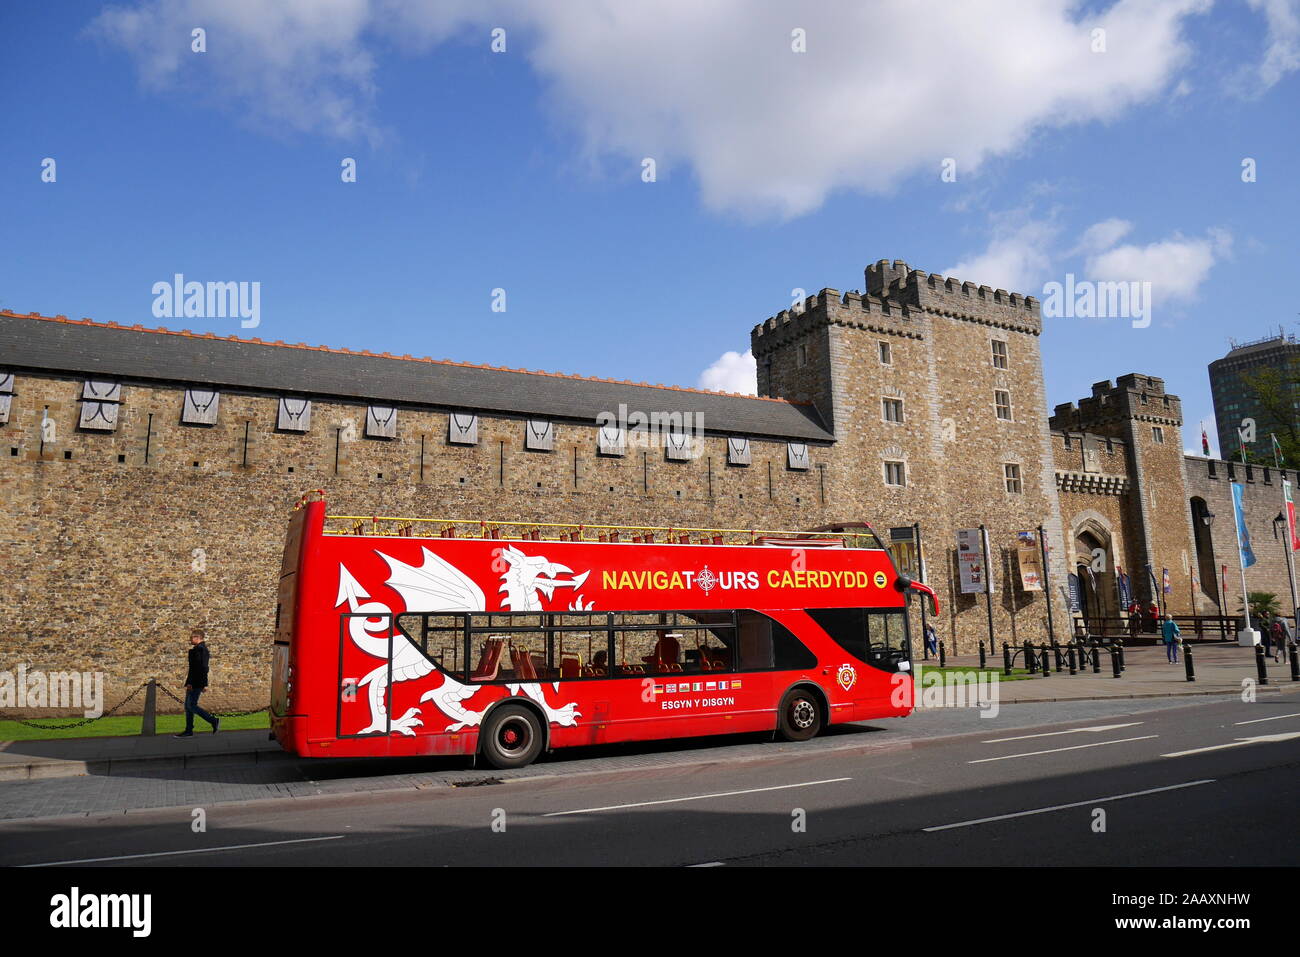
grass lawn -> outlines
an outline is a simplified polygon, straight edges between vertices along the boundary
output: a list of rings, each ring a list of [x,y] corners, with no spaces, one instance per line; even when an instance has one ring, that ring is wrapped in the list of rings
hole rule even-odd
[[[0,741],[60,739],[140,735],[142,717],[138,716],[114,716],[99,719],[83,725],[71,727],[79,719],[37,718],[32,721],[43,726],[58,726],[48,729],[33,728],[11,720],[0,719]],[[264,711],[253,715],[221,717],[222,731],[269,728],[269,714]],[[173,734],[184,730],[185,719],[183,715],[158,715],[156,724],[157,734]],[[201,719],[195,719],[195,733],[207,733],[211,728]]]

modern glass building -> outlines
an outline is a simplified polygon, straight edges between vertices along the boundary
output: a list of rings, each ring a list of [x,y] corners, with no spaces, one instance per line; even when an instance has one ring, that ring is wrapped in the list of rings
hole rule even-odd
[[[1236,458],[1239,450],[1238,431],[1250,420],[1254,421],[1254,442],[1247,441],[1247,451],[1266,461],[1271,460],[1270,433],[1281,435],[1289,429],[1300,429],[1300,341],[1279,331],[1279,335],[1238,344],[1224,357],[1209,364],[1208,368],[1216,419],[1220,454],[1225,459]],[[1251,384],[1262,370],[1274,369],[1283,392],[1282,399],[1289,402],[1289,421],[1280,421],[1277,414],[1264,408]],[[1252,438],[1247,430],[1246,439]]]

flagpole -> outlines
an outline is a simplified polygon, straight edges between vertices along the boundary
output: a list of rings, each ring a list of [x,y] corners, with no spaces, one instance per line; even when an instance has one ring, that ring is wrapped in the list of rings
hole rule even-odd
[[[1243,631],[1248,632],[1252,631],[1243,557],[1242,552],[1240,528],[1244,518],[1244,486],[1242,487],[1243,495],[1242,505],[1239,520],[1236,490],[1238,483],[1230,481],[1230,488],[1233,498],[1234,518],[1233,525],[1240,576],[1245,626]],[[1243,447],[1243,464],[1244,462],[1244,445]]]
[[[1279,469],[1283,498],[1282,513],[1286,521],[1286,531],[1284,544],[1293,612],[1293,621],[1300,625],[1300,602],[1297,598],[1297,585],[1295,573],[1293,550],[1293,543],[1294,529],[1292,517],[1292,510],[1293,506],[1290,496],[1290,483],[1284,478],[1284,473]]]

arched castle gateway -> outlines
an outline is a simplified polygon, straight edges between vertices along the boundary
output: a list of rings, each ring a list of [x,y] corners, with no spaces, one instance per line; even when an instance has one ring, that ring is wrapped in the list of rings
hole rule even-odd
[[[1130,374],[1047,416],[1039,343],[1042,321],[1037,300],[881,261],[866,268],[866,293],[825,289],[752,329],[759,398],[263,341],[0,312],[0,487],[3,491],[0,667],[105,671],[110,703],[145,678],[176,674],[190,626],[205,626],[215,653],[214,703],[255,707],[267,699],[275,580],[288,510],[304,489],[325,488],[333,512],[600,524],[799,529],[853,521],[870,521],[908,560],[912,525],[920,526],[927,576],[945,604],[937,630],[952,648],[971,653],[987,629],[984,596],[958,593],[956,530],[986,525],[992,550],[994,625],[999,641],[1046,638],[1046,595],[1018,589],[1016,533],[1044,527],[1058,636],[1069,618],[1062,589],[1084,533],[1130,570],[1141,597],[1143,563],[1171,569],[1174,612],[1190,609],[1189,572],[1233,560],[1226,463],[1183,457],[1179,403],[1156,378]],[[1287,595],[1281,549],[1271,536],[1279,475],[1257,468],[1244,472],[1259,558],[1249,584]],[[1220,518],[1193,536],[1192,497]],[[664,428],[665,441],[638,442],[639,416]],[[1201,610],[1214,611],[1214,600],[1196,593]],[[1227,605],[1240,603],[1229,575]]]

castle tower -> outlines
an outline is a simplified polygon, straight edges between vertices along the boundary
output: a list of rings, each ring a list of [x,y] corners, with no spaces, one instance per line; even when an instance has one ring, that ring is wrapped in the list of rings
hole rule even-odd
[[[1051,429],[1067,434],[1079,433],[1087,462],[1089,435],[1121,441],[1127,453],[1125,465],[1127,476],[1123,523],[1127,530],[1127,556],[1135,599],[1145,602],[1155,600],[1174,614],[1188,614],[1196,612],[1192,576],[1196,569],[1196,553],[1188,503],[1180,398],[1166,393],[1162,378],[1135,373],[1118,377],[1113,384],[1108,380],[1093,384],[1091,396],[1074,403],[1058,405],[1050,421]],[[1170,594],[1162,597],[1163,570],[1169,569]]]
[[[866,294],[826,289],[757,326],[750,335],[761,395],[811,402],[836,436],[835,475],[827,477],[837,496],[828,506],[845,520],[868,520],[881,531],[920,523],[928,578],[953,612],[938,623],[940,635],[966,653],[988,637],[984,596],[960,594],[955,564],[957,530],[987,525],[995,584],[994,632],[997,640],[1046,637],[1047,608],[1042,593],[1020,590],[1017,568],[1017,533],[1044,528],[1050,551],[1049,572],[1057,637],[1065,636],[1064,557],[1055,546],[1061,539],[1039,341],[1041,318],[1037,299],[916,270],[901,260],[881,260],[865,269]]]

